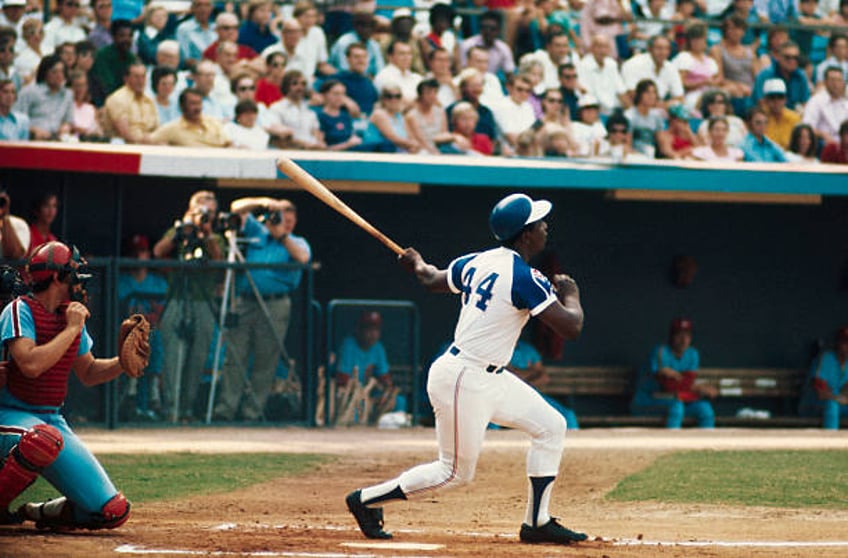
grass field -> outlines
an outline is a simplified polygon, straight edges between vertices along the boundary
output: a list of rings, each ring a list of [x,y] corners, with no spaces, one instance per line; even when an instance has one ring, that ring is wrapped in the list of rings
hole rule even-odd
[[[213,454],[174,453],[170,454],[107,454],[97,456],[118,489],[124,493],[130,501],[136,503],[169,499],[193,495],[227,492],[281,477],[297,475],[336,458],[313,454],[291,454],[269,453],[241,454]],[[17,498],[11,509],[26,501],[40,501],[58,496],[58,492],[41,477],[37,482]]]
[[[848,451],[686,451],[660,457],[649,467],[622,480],[606,497],[620,501],[649,501],[687,503],[704,503],[795,508],[811,507],[837,509],[848,509]]]

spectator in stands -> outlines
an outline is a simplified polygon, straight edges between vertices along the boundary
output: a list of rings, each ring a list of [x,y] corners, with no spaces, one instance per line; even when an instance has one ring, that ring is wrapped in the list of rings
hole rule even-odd
[[[68,41],[57,46],[54,53],[58,55],[65,66],[66,70],[66,79],[68,73],[74,66],[76,62],[76,48],[74,43]]]
[[[239,101],[234,108],[235,116],[235,121],[227,122],[224,126],[224,133],[230,141],[232,147],[253,150],[264,150],[268,148],[270,136],[258,123],[258,105],[250,99]]]
[[[542,84],[544,76],[544,70],[542,64],[539,60],[525,56],[521,61],[518,68],[518,75],[522,76],[527,79],[531,86],[531,90],[528,101],[533,109],[535,118],[539,118],[542,114],[541,96],[544,92],[536,93],[538,86]]]
[[[315,5],[309,0],[300,0],[294,5],[293,16],[300,25],[303,33],[302,44],[302,50],[306,59],[304,65],[310,73],[309,75],[325,76],[334,75],[337,71],[328,61],[328,54],[327,39],[322,27],[318,25],[319,13]]]
[[[0,141],[25,141],[29,139],[30,131],[29,117],[25,114],[12,110],[16,100],[17,92],[14,84],[11,80],[5,79],[0,79]]]
[[[180,93],[179,102],[182,118],[159,127],[151,136],[152,143],[176,146],[197,147],[227,147],[230,143],[224,133],[220,120],[203,114],[203,93],[197,89],[189,88]]]
[[[411,136],[402,111],[403,104],[401,89],[397,86],[390,85],[381,90],[380,103],[375,108],[370,117],[368,126],[363,136],[363,149],[368,151],[385,152],[403,152],[416,153],[423,147]]]
[[[809,55],[813,49],[813,36],[822,32],[805,29],[805,27],[822,25],[828,23],[828,21],[822,21],[822,17],[816,13],[818,8],[818,0],[798,0],[797,11],[797,15],[793,23],[801,27],[795,28],[790,35],[791,39],[798,45],[802,53]]]
[[[616,110],[607,120],[605,126],[606,132],[606,136],[599,141],[596,156],[611,158],[613,163],[619,163],[636,158],[645,158],[642,154],[633,149],[632,140],[629,127],[629,122],[623,114],[621,110]]]
[[[44,55],[42,44],[44,35],[42,22],[38,19],[30,18],[24,21],[22,35],[25,46],[18,52],[15,58],[15,65],[16,71],[21,78],[24,84],[29,84],[34,78],[36,70],[40,61]]]
[[[780,57],[780,49],[782,45],[790,40],[788,29],[782,25],[774,25],[768,29],[766,37],[767,37],[765,48],[765,52],[760,56],[760,68],[766,68],[776,63]]]
[[[656,136],[658,152],[662,158],[673,159],[686,159],[690,157],[694,148],[702,145],[703,141],[693,133],[690,124],[691,114],[684,105],[672,105],[668,111],[669,121],[667,129],[659,131]]]
[[[482,155],[488,156],[493,154],[493,144],[489,136],[475,131],[479,117],[478,112],[470,103],[462,101],[455,104],[450,115],[450,127],[454,134],[453,142],[440,146],[441,151],[451,154]]]
[[[497,127],[495,123],[495,119],[491,109],[480,101],[483,90],[483,78],[481,73],[472,68],[467,68],[460,73],[460,79],[459,84],[461,99],[446,109],[448,119],[452,122],[451,112],[458,102],[466,102],[476,109],[478,116],[475,132],[485,134],[494,144],[497,134]]]
[[[646,51],[650,40],[654,37],[663,36],[665,24],[661,21],[643,21],[648,19],[670,20],[674,13],[673,3],[667,3],[663,0],[648,0],[640,4],[634,2],[635,8],[634,14],[635,18],[628,38],[631,51],[638,54]]]
[[[738,112],[744,113],[748,108],[749,100],[753,90],[754,80],[760,69],[754,48],[742,42],[747,29],[747,22],[737,14],[724,19],[722,26],[722,39],[720,43],[713,46],[709,53],[718,65],[719,84],[732,98]]]
[[[634,105],[627,109],[624,113],[628,120],[632,131],[632,142],[634,150],[652,159],[656,157],[657,143],[657,133],[666,128],[666,123],[663,110],[658,108],[659,98],[656,84],[651,79],[643,79],[636,85],[634,97]]]
[[[790,139],[794,129],[801,121],[800,115],[786,107],[786,87],[784,81],[778,78],[773,78],[766,82],[763,89],[764,95],[763,104],[767,115],[768,121],[765,132],[766,137],[772,140],[784,150],[789,147]]]
[[[0,185],[0,197],[4,202],[0,208],[0,259],[7,260],[23,259],[26,255],[29,242],[29,227],[25,221],[11,213],[11,198],[4,188]],[[5,86],[0,85],[0,112],[4,103],[3,99]],[[0,132],[2,132],[2,125],[0,121]]]
[[[247,17],[239,29],[237,42],[250,48],[255,52],[260,53],[266,48],[274,44],[278,41],[277,37],[273,34],[271,29],[272,11],[273,6],[270,0],[250,0],[247,9]]]
[[[578,103],[580,95],[580,87],[576,68],[574,64],[570,63],[566,63],[559,66],[558,70],[559,74],[559,87],[563,100],[563,106],[568,112],[571,119],[576,119],[578,111]]]
[[[180,57],[185,67],[189,67],[202,59],[203,52],[216,40],[215,25],[210,20],[213,8],[211,0],[192,0],[191,7],[192,16],[184,21],[177,27],[176,38],[180,46]]]
[[[753,101],[758,102],[762,99],[764,83],[769,79],[778,78],[783,80],[787,88],[787,106],[794,110],[800,110],[810,97],[810,87],[806,76],[799,66],[800,51],[796,43],[787,41],[780,46],[778,56],[772,65],[761,70],[757,76],[752,97]]]
[[[398,8],[393,11],[392,18],[390,24],[389,34],[381,41],[384,52],[384,58],[388,61],[388,50],[391,45],[398,41],[409,46],[411,54],[410,70],[415,73],[421,75],[425,73],[426,69],[418,40],[411,35],[416,22],[412,12],[407,8]]]
[[[6,27],[0,27],[0,79],[7,79],[13,81],[17,90],[23,86],[23,81],[21,77],[18,73],[14,65],[16,35],[13,29]]]
[[[73,95],[65,86],[65,68],[58,55],[54,54],[43,57],[36,72],[36,82],[25,87],[21,90],[14,109],[28,116],[30,121],[30,131],[32,139],[39,140],[58,139],[70,132],[73,118]]]
[[[740,147],[747,134],[747,129],[743,120],[737,116],[733,114],[733,108],[727,93],[718,89],[713,89],[705,92],[701,99],[700,110],[703,120],[699,126],[697,132],[699,137],[704,144],[709,143],[708,122],[710,118],[720,116],[726,118],[729,127],[729,131],[726,139],[728,146]]]
[[[350,150],[362,144],[362,140],[354,131],[354,117],[351,113],[346,102],[347,97],[344,83],[334,79],[327,79],[321,85],[320,92],[323,99],[323,103],[317,114],[321,132],[329,150],[336,151]],[[354,102],[354,107],[357,111],[356,117],[360,116]]]
[[[239,22],[238,17],[234,14],[229,12],[223,11],[216,16],[215,23],[215,31],[217,35],[217,39],[204,50],[202,55],[204,59],[210,60],[214,62],[218,62],[218,47],[221,42],[230,42],[236,44],[237,52],[237,59],[249,61],[257,57],[258,55],[256,50],[247,44],[243,44],[239,39]]]
[[[455,14],[453,7],[448,4],[438,2],[432,5],[429,14],[430,32],[419,39],[421,53],[430,71],[434,72],[433,67],[429,62],[431,58],[431,53],[437,49],[443,49],[448,54],[451,66],[457,58],[457,40],[453,30],[453,21]]]
[[[789,22],[795,20],[798,14],[797,10],[797,6],[794,0],[755,0],[754,4],[760,17],[765,21],[769,21],[773,24],[780,24]]]
[[[713,116],[707,121],[708,137],[708,142],[704,145],[696,147],[692,150],[692,155],[695,159],[703,161],[742,161],[744,157],[742,150],[736,147],[728,146],[727,139],[729,132],[729,127],[728,118],[721,116]]]
[[[819,88],[824,86],[825,71],[831,67],[838,67],[843,70],[843,74],[848,80],[848,35],[837,33],[831,35],[828,44],[828,48],[829,56],[816,67],[816,83]]]
[[[516,144],[516,152],[519,156],[530,157],[534,156],[555,157],[574,157],[579,155],[579,147],[570,130],[562,126],[554,124],[549,124],[534,135],[532,144],[521,145],[525,135],[525,133],[520,134]],[[541,150],[541,153],[536,153],[537,150]]]
[[[2,4],[2,12],[0,12],[0,26],[6,26],[14,29],[19,37],[23,36],[23,24],[28,20],[33,18],[30,14],[26,14],[26,8],[27,4],[26,0],[5,0]]]
[[[110,31],[113,17],[113,11],[112,0],[94,0],[93,5],[94,25],[88,35],[88,40],[94,45],[97,50],[113,43],[113,38]]]
[[[817,142],[815,134],[811,127],[805,124],[799,124],[792,130],[788,148],[785,154],[789,162],[808,164],[817,164],[820,162],[817,156]]]
[[[42,48],[45,53],[52,53],[64,42],[75,43],[86,39],[86,32],[80,23],[79,16],[80,0],[57,0],[57,15],[52,18],[44,27],[44,38],[42,44]]]
[[[699,7],[694,0],[677,0],[676,5],[676,10],[671,19],[675,22],[668,31],[668,35],[676,47],[676,51],[680,52],[684,50],[686,46],[686,29],[692,24],[698,21],[694,16],[695,12]]]
[[[491,107],[501,102],[505,96],[501,81],[495,74],[489,71],[489,63],[490,55],[489,51],[482,47],[475,46],[468,50],[467,57],[468,68],[476,69],[482,77],[483,81],[483,90],[480,98],[480,102],[487,106]],[[461,78],[462,72],[460,72],[455,81],[458,85]]]
[[[165,40],[158,44],[156,55],[156,66],[148,68],[148,73],[152,75],[152,71],[154,67],[168,67],[174,69],[176,78],[175,88],[171,98],[174,104],[177,104],[179,95],[182,91],[189,86],[189,80],[192,74],[187,70],[179,70],[180,64],[180,50],[179,43],[175,40]],[[147,91],[148,96],[154,96],[154,92],[151,84],[151,89]]]
[[[459,49],[459,60],[458,67],[465,67],[467,63],[469,50],[473,47],[480,47],[489,53],[488,72],[500,76],[504,79],[515,71],[515,63],[510,46],[499,38],[502,31],[502,24],[500,12],[488,11],[480,16],[479,34],[470,37],[461,42]]]
[[[597,154],[599,142],[606,136],[606,130],[600,119],[600,105],[598,100],[591,94],[586,94],[581,97],[579,101],[577,114],[578,120],[572,122],[573,136],[579,146],[577,156],[593,156]]]
[[[714,428],[714,412],[709,399],[718,395],[714,387],[695,383],[700,365],[699,352],[692,345],[692,321],[685,318],[677,318],[671,322],[668,343],[657,346],[652,352],[649,364],[641,370],[631,408],[633,414],[639,416],[665,415],[667,428],[678,429],[682,426],[685,417],[694,417],[700,428]]]
[[[119,137],[127,143],[151,143],[151,135],[160,125],[156,103],[144,93],[147,76],[146,66],[139,60],[127,67],[124,78],[124,85],[107,98],[104,106],[103,119],[105,132],[110,137]]]
[[[840,418],[848,417],[848,326],[837,329],[833,349],[825,351],[814,362],[802,394],[799,412],[802,416],[813,417],[821,416],[823,420],[822,428],[829,430],[838,430],[840,425]]]
[[[224,78],[218,78],[218,69],[213,62],[206,60],[202,60],[195,66],[195,70],[193,74],[194,89],[202,95],[203,99],[203,115],[223,121],[229,120],[229,110],[213,93],[215,89],[216,78],[229,82]]]
[[[181,117],[179,107],[174,95],[177,79],[177,72],[174,68],[167,66],[158,66],[153,70],[151,80],[154,93],[154,102],[157,110],[158,122],[160,126],[176,120]]]
[[[368,52],[366,46],[360,43],[353,43],[347,47],[346,57],[349,69],[340,71],[332,77],[345,85],[347,98],[346,104],[350,110],[355,105],[361,113],[367,116],[371,114],[379,96],[378,91],[374,85],[373,81],[367,72],[368,64]]]
[[[439,85],[439,89],[437,95],[438,102],[443,108],[448,106],[456,101],[459,95],[459,91],[457,85],[453,82],[454,77],[451,71],[451,67],[452,59],[450,54],[445,48],[437,47],[429,51],[428,58],[428,65],[430,72],[424,77],[427,79],[435,79]]]
[[[536,115],[532,106],[529,101],[533,86],[530,80],[523,75],[511,76],[507,84],[508,96],[500,103],[492,107],[495,121],[509,146],[514,148],[519,134],[532,128],[536,120]]]
[[[315,69],[314,60],[311,60],[306,50],[307,46],[303,41],[304,35],[303,30],[298,20],[291,18],[283,21],[281,25],[281,31],[282,41],[273,44],[262,51],[261,55],[266,56],[272,52],[281,52],[285,54],[287,59],[286,71],[297,70],[304,74],[310,84],[314,79]]]
[[[824,163],[848,164],[848,120],[844,120],[840,126],[839,131],[839,140],[831,142],[825,145],[821,153],[821,161]]]
[[[440,154],[440,145],[453,142],[456,138],[448,129],[447,118],[445,109],[439,105],[437,97],[439,89],[437,82],[431,78],[420,82],[417,88],[418,95],[414,105],[405,113],[405,122],[411,138],[415,140],[428,154]]]
[[[824,76],[825,88],[812,96],[804,109],[803,122],[812,126],[818,136],[823,143],[835,142],[840,124],[848,118],[848,96],[846,96],[846,84],[841,67],[834,66],[826,70]]]
[[[346,56],[348,46],[354,43],[360,43],[366,46],[368,57],[367,74],[373,78],[385,65],[379,44],[373,37],[375,26],[374,14],[367,11],[355,11],[352,17],[353,30],[341,35],[332,46],[329,56],[329,63],[340,70],[350,70]]]
[[[87,75],[80,70],[71,70],[69,80],[69,87],[72,91],[74,100],[73,111],[72,133],[84,141],[94,141],[103,135],[96,110],[91,101]]]
[[[635,55],[623,63],[621,72],[628,94],[632,100],[637,85],[640,81],[648,79],[655,83],[660,105],[666,107],[672,104],[677,104],[683,101],[684,91],[679,72],[669,60],[671,52],[671,42],[665,35],[657,35],[650,38],[647,44],[647,52]]]
[[[542,99],[543,113],[534,123],[532,127],[536,134],[539,141],[543,138],[547,127],[566,128],[573,146],[576,150],[576,142],[572,139],[571,120],[569,113],[563,108],[563,99],[559,88],[553,88],[544,92]]]
[[[540,392],[541,397],[565,418],[568,430],[578,430],[579,426],[575,413],[552,397],[544,394],[540,391],[550,381],[540,354],[533,345],[523,340],[518,340],[510,361],[506,368],[511,372]]]
[[[617,0],[594,0],[585,4],[581,12],[580,27],[580,33],[584,44],[589,45],[596,35],[603,35],[609,40],[610,48],[609,55],[616,60],[620,59],[616,38],[624,34],[624,23],[633,19],[629,2],[621,2]]]
[[[236,76],[231,82],[231,93],[234,95],[236,103],[247,100],[255,102],[257,106],[257,121],[260,127],[273,135],[280,136],[291,134],[291,130],[281,127],[275,125],[276,118],[270,112],[269,108],[263,103],[256,101],[256,92],[257,88],[255,79],[248,73],[243,73]]]
[[[128,67],[139,59],[131,51],[133,43],[133,31],[129,20],[114,20],[112,24],[111,31],[114,43],[99,50],[96,55],[94,65],[91,72],[92,78],[91,89],[94,102],[96,106],[100,107],[108,96],[121,87]]]
[[[84,73],[89,74],[93,67],[97,50],[90,41],[86,40],[87,41],[80,41],[74,45],[75,53],[75,61],[72,69],[78,70]]]
[[[266,64],[268,69],[267,74],[257,81],[256,101],[263,103],[269,107],[276,102],[282,99],[281,85],[286,72],[287,56],[281,52],[272,52],[265,57]]]
[[[146,65],[155,65],[159,44],[166,40],[173,40],[175,37],[174,32],[168,26],[168,14],[167,10],[163,5],[156,3],[151,3],[145,8],[143,19],[144,24],[141,30],[136,37],[136,49],[139,57]],[[174,69],[178,68],[180,64],[177,64]]]
[[[403,97],[403,103],[406,108],[415,102],[417,95],[417,87],[423,76],[412,71],[412,48],[408,43],[395,39],[388,47],[388,64],[374,77],[374,85],[378,90],[382,90],[389,85],[395,85],[400,87]]]
[[[30,242],[28,247],[27,254],[31,255],[34,250],[43,243],[58,240],[51,230],[52,225],[58,215],[59,200],[58,195],[52,192],[46,192],[37,197],[34,201],[31,208],[30,223]]]
[[[761,40],[761,29],[752,29],[751,24],[768,23],[768,20],[761,18],[754,7],[754,0],[733,0],[732,4],[724,11],[723,18],[724,22],[733,17],[739,18],[746,23],[746,30],[741,40],[741,43],[751,48],[755,56],[760,46]]]
[[[227,41],[223,41],[218,44],[216,74],[211,95],[223,108],[226,119],[232,118],[236,100],[231,87],[232,80],[244,73],[255,74],[255,70],[249,67],[248,61],[238,60],[238,46],[234,43]],[[206,63],[211,61],[203,61]]]
[[[681,81],[685,91],[685,106],[693,113],[699,105],[701,96],[708,88],[719,86],[721,79],[716,61],[707,54],[707,26],[702,23],[695,23],[686,28],[686,49],[675,58],[674,63],[680,73]]]
[[[787,161],[782,149],[774,142],[765,136],[765,131],[768,120],[768,118],[764,110],[759,107],[753,107],[749,113],[748,124],[749,132],[742,144],[741,147],[745,155],[744,160],[748,162],[774,162],[781,163]]]
[[[546,89],[559,86],[559,76],[558,69],[562,64],[575,61],[575,57],[572,58],[569,37],[556,26],[547,32],[545,38],[545,47],[522,57],[521,62],[529,58],[537,60],[542,65],[543,77],[534,90],[535,94],[542,95]],[[549,4],[550,0],[543,0]]]
[[[292,130],[292,135],[289,141],[292,147],[303,149],[322,149],[326,147],[316,113],[309,107],[306,97],[307,86],[305,77],[299,70],[288,70],[284,76],[281,87],[284,98],[269,107],[270,111],[276,118],[276,123]]]
[[[599,100],[602,114],[609,115],[616,108],[629,106],[630,100],[626,94],[627,90],[618,69],[615,59],[610,56],[612,49],[612,41],[607,35],[597,34],[592,36],[589,48],[590,54],[584,57],[577,65],[578,81],[587,93],[591,94]]]

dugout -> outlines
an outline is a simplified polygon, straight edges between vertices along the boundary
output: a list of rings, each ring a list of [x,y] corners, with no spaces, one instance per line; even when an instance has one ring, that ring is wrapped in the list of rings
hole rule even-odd
[[[587,318],[581,340],[567,344],[560,364],[643,366],[653,345],[664,340],[670,318],[688,315],[695,321],[694,345],[701,351],[703,367],[807,367],[815,346],[829,343],[834,328],[848,321],[848,241],[843,231],[848,218],[848,169],[823,165],[814,168],[759,164],[717,166],[703,163],[624,165],[443,157],[288,152],[303,167],[331,185],[349,205],[401,245],[414,245],[430,262],[443,267],[456,255],[491,246],[486,217],[493,204],[507,192],[518,190],[553,201],[549,245],[564,269],[579,281]],[[9,144],[0,146],[0,178],[11,193],[14,213],[22,215],[30,200],[46,188],[59,192],[62,205],[56,228],[61,237],[108,261],[119,254],[120,238],[139,231],[155,239],[181,214],[192,190],[214,188],[222,206],[243,195],[276,195],[276,187],[299,207],[298,232],[309,240],[321,269],[315,272],[313,298],[321,305],[335,298],[409,299],[420,308],[422,365],[452,333],[458,303],[451,297],[426,293],[394,263],[394,255],[371,237],[308,194],[278,180],[272,161],[279,153],[246,154],[241,152],[130,146],[70,146],[51,144]],[[693,283],[685,288],[676,287],[669,276],[674,256],[691,256],[699,267]]]

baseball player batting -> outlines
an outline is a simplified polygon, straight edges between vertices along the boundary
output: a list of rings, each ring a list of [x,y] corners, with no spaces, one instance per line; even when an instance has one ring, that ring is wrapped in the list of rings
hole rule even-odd
[[[421,284],[432,292],[451,292],[461,296],[461,310],[451,346],[430,367],[427,390],[435,412],[439,451],[439,460],[412,468],[391,480],[351,492],[345,502],[366,538],[387,539],[393,535],[383,530],[383,503],[407,499],[441,488],[450,488],[471,482],[489,421],[526,432],[533,439],[527,457],[529,493],[525,519],[519,531],[521,542],[570,544],[585,540],[587,535],[564,528],[548,511],[552,487],[559,469],[566,430],[565,420],[538,392],[504,368],[508,364],[524,324],[534,315],[563,337],[572,340],[579,336],[584,320],[576,281],[565,275],[556,275],[553,286],[541,272],[526,263],[546,246],[547,224],[543,219],[553,207],[548,200],[535,201],[520,193],[503,198],[490,213],[490,226],[500,247],[459,257],[443,270],[425,262],[417,251],[408,247],[399,258],[400,265],[415,274]]]

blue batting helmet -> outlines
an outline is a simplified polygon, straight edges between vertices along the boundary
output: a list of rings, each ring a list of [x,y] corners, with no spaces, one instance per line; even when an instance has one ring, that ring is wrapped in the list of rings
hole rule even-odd
[[[551,211],[552,203],[546,200],[533,200],[525,194],[511,194],[497,203],[491,212],[489,220],[490,227],[496,239],[500,241],[504,241],[514,237],[522,230],[525,225],[541,220]]]

